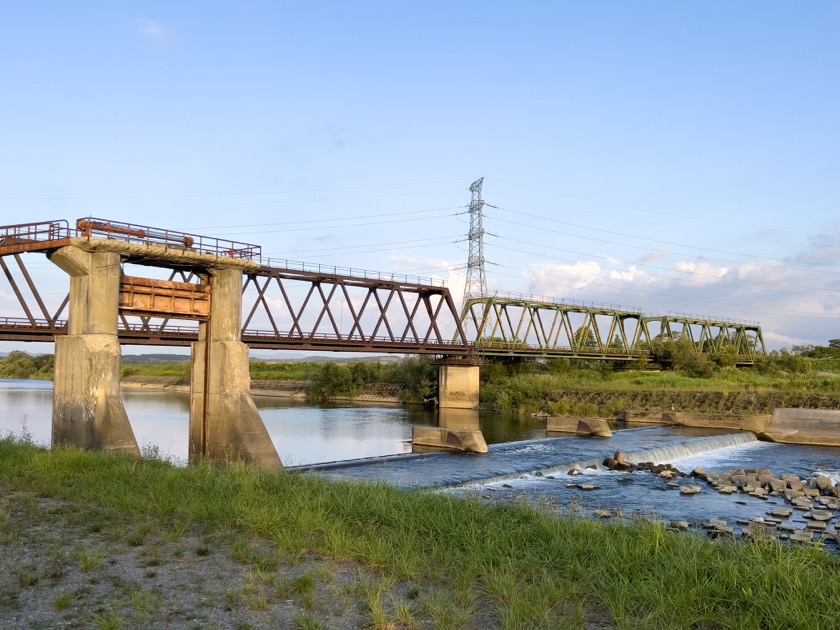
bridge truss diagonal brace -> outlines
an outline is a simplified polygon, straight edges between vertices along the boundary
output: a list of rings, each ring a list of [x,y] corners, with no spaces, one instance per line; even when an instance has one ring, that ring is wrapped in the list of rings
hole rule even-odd
[[[412,352],[424,354],[455,354],[462,356],[470,352],[453,300],[445,287],[404,282],[380,278],[366,278],[279,268],[264,267],[248,273],[242,291],[247,313],[243,327],[244,338],[251,344],[256,338],[263,348],[272,344],[338,350]],[[257,330],[260,320],[268,322],[269,331]],[[448,339],[454,327],[454,340]],[[277,299],[278,290],[282,299]]]

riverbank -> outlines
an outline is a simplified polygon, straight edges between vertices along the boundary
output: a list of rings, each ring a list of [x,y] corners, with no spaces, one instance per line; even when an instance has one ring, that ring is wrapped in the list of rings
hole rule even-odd
[[[311,381],[299,380],[251,380],[251,396],[260,396],[293,399],[303,401],[309,398],[308,391],[312,385]],[[122,378],[120,384],[122,388],[138,390],[171,391],[189,393],[190,387],[188,380],[175,376],[142,376],[135,375]],[[373,403],[374,404],[397,405],[403,404],[399,393],[403,389],[398,386],[393,386],[389,388],[380,386],[375,388],[364,389],[355,396],[331,396],[326,399],[333,402]]]
[[[0,440],[0,552],[5,570],[0,578],[0,625],[88,624],[97,627],[239,627],[342,628],[373,627],[512,628],[531,627],[836,628],[836,602],[840,596],[840,560],[820,548],[722,540],[714,542],[644,523],[609,524],[553,516],[539,507],[488,505],[428,492],[406,492],[378,485],[332,482],[307,474],[268,473],[235,466],[219,470],[197,465],[180,470],[164,463],[59,449],[51,451]]]

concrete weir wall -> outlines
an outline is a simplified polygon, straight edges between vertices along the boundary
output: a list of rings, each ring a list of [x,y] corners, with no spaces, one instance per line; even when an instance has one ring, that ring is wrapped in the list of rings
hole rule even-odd
[[[792,408],[776,408],[773,413],[771,422],[760,437],[776,442],[830,446],[840,446],[840,410]]]
[[[758,434],[762,434],[770,423],[772,416],[768,414],[748,414],[744,415],[717,413],[669,412],[664,412],[661,417],[662,423],[691,427],[716,428],[749,431]]]
[[[774,442],[831,446],[840,446],[840,410],[796,408],[775,408],[772,414],[730,414],[675,412],[662,413],[662,423],[684,426],[752,431],[761,439]]]

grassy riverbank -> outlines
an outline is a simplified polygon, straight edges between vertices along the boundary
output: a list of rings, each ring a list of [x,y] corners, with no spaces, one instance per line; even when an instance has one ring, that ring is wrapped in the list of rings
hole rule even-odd
[[[482,370],[481,401],[483,406],[507,413],[594,416],[610,417],[624,410],[661,412],[667,410],[709,412],[752,413],[770,413],[774,407],[807,407],[840,408],[840,372],[815,369],[816,360],[805,363],[807,369],[798,372],[749,368],[724,368],[704,377],[692,376],[680,371],[614,371],[607,366],[583,368],[564,362],[540,364],[496,364]]]
[[[233,466],[221,470],[199,465],[180,470],[163,463],[61,449],[52,451],[0,440],[0,554],[4,571],[0,579],[0,625],[50,625],[37,619],[66,619],[79,626],[105,628],[146,626],[225,627],[265,627],[488,628],[836,628],[840,595],[840,559],[821,549],[765,543],[713,542],[646,523],[608,524],[553,516],[536,507],[491,506],[432,493],[399,491],[388,487],[328,482],[311,475],[264,472]],[[190,580],[175,578],[190,567]]]

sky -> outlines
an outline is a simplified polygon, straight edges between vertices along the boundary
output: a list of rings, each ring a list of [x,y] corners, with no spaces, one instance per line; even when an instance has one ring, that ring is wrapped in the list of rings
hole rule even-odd
[[[230,2],[226,0],[79,2],[46,1],[0,4],[0,225],[92,216],[260,244],[264,257],[443,278],[460,303],[468,254],[470,184],[483,176],[486,275],[490,294],[507,292],[617,305],[655,314],[685,313],[761,323],[768,349],[840,338],[840,1],[579,2]],[[66,294],[66,278],[35,254],[27,266],[49,277],[52,297]],[[21,314],[8,285],[0,281],[0,316]]]

